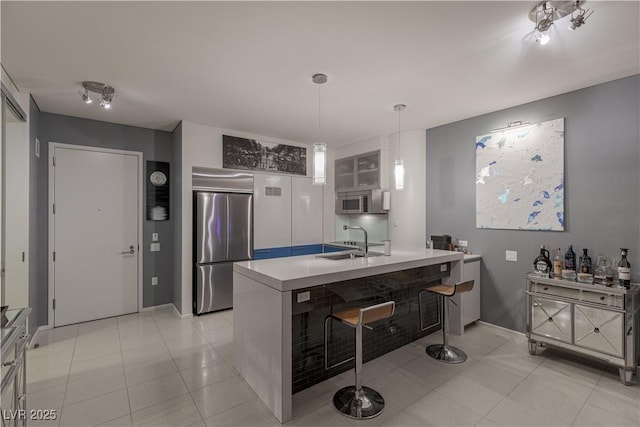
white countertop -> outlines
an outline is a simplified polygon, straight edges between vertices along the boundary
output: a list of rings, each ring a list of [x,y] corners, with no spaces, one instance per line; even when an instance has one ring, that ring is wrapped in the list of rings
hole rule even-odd
[[[238,262],[234,264],[234,272],[248,277],[282,292],[330,283],[407,269],[454,261],[463,261],[463,253],[432,249],[417,249],[405,250],[393,249],[392,255],[339,260],[331,260],[320,258],[324,255],[334,255],[338,253],[323,254]]]

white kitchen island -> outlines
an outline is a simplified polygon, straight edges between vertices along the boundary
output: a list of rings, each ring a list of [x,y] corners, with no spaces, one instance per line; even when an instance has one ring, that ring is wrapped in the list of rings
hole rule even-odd
[[[233,328],[234,338],[234,367],[273,413],[280,422],[285,423],[292,417],[292,293],[306,288],[319,287],[329,284],[339,288],[341,282],[434,265],[448,263],[448,282],[457,282],[462,279],[463,253],[426,249],[394,250],[392,255],[339,260],[324,259],[320,257],[334,254],[312,255],[234,263],[234,324]],[[304,294],[296,294],[297,302],[305,298]]]

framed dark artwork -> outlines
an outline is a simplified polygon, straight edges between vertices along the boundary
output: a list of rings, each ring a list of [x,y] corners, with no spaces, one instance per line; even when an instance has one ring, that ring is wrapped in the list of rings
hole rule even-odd
[[[169,220],[170,194],[170,166],[168,162],[146,161],[146,220],[157,221]]]
[[[303,147],[272,143],[260,142],[255,140],[225,135],[223,135],[223,168],[254,170],[287,173],[299,175],[306,175],[307,153],[307,149]]]

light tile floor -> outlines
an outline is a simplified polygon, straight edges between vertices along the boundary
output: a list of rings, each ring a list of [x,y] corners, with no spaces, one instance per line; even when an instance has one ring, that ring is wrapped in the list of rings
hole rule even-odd
[[[274,426],[279,424],[232,367],[232,311],[214,313],[192,319],[180,320],[172,308],[147,312],[59,328],[40,334],[37,340],[39,347],[28,351],[28,407],[32,409],[56,409],[59,415],[55,421],[30,421],[31,425],[88,426]],[[427,344],[440,342],[438,332],[364,365],[364,383],[380,391],[387,402],[384,414],[372,420],[354,421],[341,416],[329,403],[336,390],[353,382],[352,370],[294,395],[294,417],[289,426],[341,426],[364,425],[405,426],[640,426],[640,386],[623,386],[618,380],[617,370],[577,359],[548,349],[538,356],[528,355],[525,336],[481,324],[469,327],[463,337],[452,336],[450,341],[467,351],[469,358],[464,364],[448,365],[430,359],[423,350]]]

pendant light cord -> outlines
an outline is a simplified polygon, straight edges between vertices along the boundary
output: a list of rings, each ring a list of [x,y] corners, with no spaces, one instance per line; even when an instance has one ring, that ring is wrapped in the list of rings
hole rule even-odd
[[[321,84],[318,84],[318,124],[317,141],[321,141]]]

